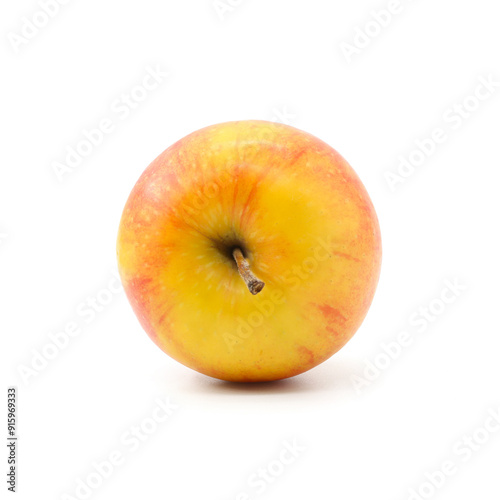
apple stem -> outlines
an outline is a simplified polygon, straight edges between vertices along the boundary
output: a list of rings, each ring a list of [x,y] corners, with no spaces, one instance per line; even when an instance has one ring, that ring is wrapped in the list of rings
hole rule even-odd
[[[232,253],[237,265],[239,273],[242,278],[247,286],[251,294],[254,295],[258,294],[264,287],[265,283],[257,278],[250,269],[249,263],[248,262],[243,255],[242,251],[238,248],[235,248]]]

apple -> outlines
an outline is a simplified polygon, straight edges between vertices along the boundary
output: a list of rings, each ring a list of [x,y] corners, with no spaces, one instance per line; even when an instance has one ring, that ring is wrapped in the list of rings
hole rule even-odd
[[[331,147],[314,136],[289,126],[263,121],[237,121],[210,126],[188,135],[171,146],[152,162],[139,179],[126,202],[119,228],[117,252],[120,275],[128,298],[144,330],[161,349],[180,363],[209,376],[229,381],[251,382],[275,380],[295,376],[323,362],[344,346],[360,326],[370,306],[378,281],[381,263],[381,239],[376,213],[364,186],[348,163]]]

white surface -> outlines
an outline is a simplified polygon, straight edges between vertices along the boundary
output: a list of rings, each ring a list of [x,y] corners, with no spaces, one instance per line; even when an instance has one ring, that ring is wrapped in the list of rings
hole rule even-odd
[[[0,296],[4,385],[18,385],[19,474],[17,499],[56,499],[75,494],[76,479],[88,477],[94,461],[102,461],[117,449],[125,460],[90,498],[236,499],[241,491],[263,499],[341,498],[345,500],[405,499],[448,459],[458,468],[431,497],[452,500],[499,498],[500,432],[478,432],[492,410],[499,411],[499,239],[500,87],[459,127],[445,111],[475,92],[479,76],[500,81],[498,7],[494,1],[402,1],[402,11],[348,64],[340,47],[371,19],[371,11],[386,8],[389,2],[359,1],[224,0],[235,5],[221,20],[210,1],[71,1],[17,53],[8,37],[39,9],[35,1],[21,0],[1,6],[2,45],[0,187]],[[145,167],[174,141],[203,126],[231,119],[283,119],[327,141],[351,163],[370,193],[381,221],[384,255],[381,281],[369,315],[355,337],[336,356],[305,375],[270,385],[240,386],[222,383],[193,372],[165,356],[144,334],[122,292],[92,318],[77,307],[106,288],[115,268],[115,241],[119,218],[128,193]],[[392,193],[383,173],[396,170],[399,155],[409,155],[416,139],[429,138],[436,127],[444,128],[448,139]],[[59,182],[51,166],[104,118],[112,119],[114,130],[75,170]],[[56,358],[25,385],[17,370],[71,320],[83,329]],[[154,413],[156,397],[169,397],[179,408],[133,453],[119,436]],[[382,347],[405,330],[415,340],[359,394],[351,377],[362,376],[366,360],[375,361]],[[261,494],[246,482],[252,474],[280,457],[285,439],[307,448]],[[147,66],[171,72],[130,115],[114,101],[144,79]],[[468,288],[431,323],[409,321],[419,308],[440,297],[446,279],[457,280]],[[472,433],[489,441],[468,457],[459,440]]]

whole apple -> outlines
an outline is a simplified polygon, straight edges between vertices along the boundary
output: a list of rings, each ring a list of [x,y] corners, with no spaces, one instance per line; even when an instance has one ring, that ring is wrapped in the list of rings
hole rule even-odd
[[[283,379],[307,371],[330,357],[353,336],[367,313],[376,289],[381,265],[381,239],[376,213],[364,186],[348,163],[330,146],[309,134],[289,126],[263,121],[239,121],[215,125],[196,131],[172,145],[148,166],[131,192],[120,222],[117,247],[119,270],[127,296],[143,328],[160,348],[177,361],[204,374],[224,380],[245,382]]]

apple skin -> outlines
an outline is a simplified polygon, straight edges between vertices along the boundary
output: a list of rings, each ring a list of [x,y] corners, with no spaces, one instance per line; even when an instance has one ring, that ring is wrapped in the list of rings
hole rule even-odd
[[[126,203],[120,223],[117,246],[119,270],[126,294],[144,330],[163,351],[184,365],[212,377],[229,381],[250,382],[277,380],[297,375],[323,362],[344,346],[360,326],[370,306],[378,281],[381,263],[381,241],[378,220],[369,196],[353,169],[334,149],[314,136],[289,126],[263,121],[239,121],[219,124],[196,131],[172,145],[151,163],[137,182]],[[239,246],[256,276],[266,283],[259,295],[251,295],[239,274],[230,251]]]

